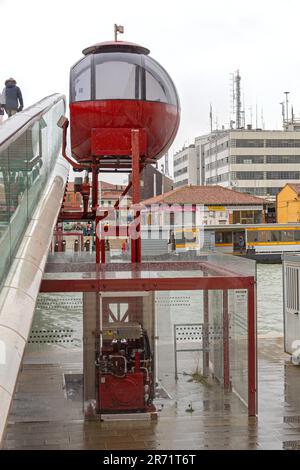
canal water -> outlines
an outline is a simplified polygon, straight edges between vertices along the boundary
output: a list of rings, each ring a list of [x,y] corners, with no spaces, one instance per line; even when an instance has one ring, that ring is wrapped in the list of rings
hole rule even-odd
[[[257,264],[257,304],[258,334],[261,336],[279,336],[283,335],[283,303],[282,280],[282,264]]]
[[[43,294],[39,296],[29,344],[31,349],[50,346],[68,348],[81,348],[82,344],[82,295],[78,293],[56,294]],[[258,318],[258,335],[263,336],[281,336],[283,332],[282,276],[282,268],[280,264],[272,265],[257,264],[257,296]],[[200,321],[199,312],[202,308],[202,299],[197,291],[179,292],[159,293],[156,297],[156,305],[159,312],[167,314],[169,309],[173,323],[196,323]]]

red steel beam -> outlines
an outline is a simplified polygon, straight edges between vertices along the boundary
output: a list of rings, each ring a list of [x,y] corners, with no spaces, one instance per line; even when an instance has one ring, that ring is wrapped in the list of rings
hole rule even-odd
[[[250,284],[248,288],[248,416],[253,417],[257,415],[257,344],[256,325],[255,292],[255,280],[253,279]]]
[[[83,279],[64,279],[60,278],[56,279],[42,279],[40,292],[105,292],[129,291],[127,292],[142,291],[171,290],[216,290],[248,288],[253,281],[253,277],[237,277],[227,278],[201,277],[197,278],[193,277],[181,278],[142,278],[138,277],[138,272],[130,279],[101,279],[101,270],[95,278]],[[67,272],[63,274],[67,277]]]
[[[229,338],[229,325],[228,302],[228,290],[223,290],[223,365],[224,365],[223,369],[223,373],[224,391],[231,391],[230,370],[230,361]]]
[[[203,293],[203,350],[204,348],[203,355],[203,376],[208,378],[209,374],[209,293],[206,289]]]

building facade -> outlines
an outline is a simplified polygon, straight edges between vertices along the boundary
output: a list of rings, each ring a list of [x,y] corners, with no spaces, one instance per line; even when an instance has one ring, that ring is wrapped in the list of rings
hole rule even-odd
[[[173,163],[174,181],[174,188],[175,188],[189,184],[197,185],[198,183],[197,177],[199,172],[198,169],[198,162],[196,149],[194,144],[183,148],[174,155]]]
[[[198,224],[205,225],[248,224],[259,224],[264,222],[264,208],[262,199],[248,194],[240,194],[239,192],[218,186],[199,186],[189,185],[177,188],[167,193],[142,201],[146,208],[142,213],[142,225],[179,226],[186,223],[193,226]],[[199,217],[197,221],[196,211]]]
[[[230,130],[215,132],[210,135],[208,142],[204,144],[205,184],[210,185],[216,184],[242,192],[246,192],[258,196],[275,196],[286,183],[296,183],[300,181],[300,134],[296,129],[280,131],[254,130],[250,129]]]
[[[300,222],[300,184],[294,184],[290,183],[285,185],[282,189],[277,195],[276,200],[276,209],[277,223],[296,223]]]
[[[113,207],[115,203],[120,197],[126,186],[112,184],[105,181],[99,181],[99,196],[98,203],[100,207]],[[79,211],[83,209],[83,201],[81,193],[75,191],[74,182],[70,181],[67,186],[67,189],[64,201],[64,209],[70,211]],[[128,194],[124,199],[129,207],[131,203],[131,198]]]

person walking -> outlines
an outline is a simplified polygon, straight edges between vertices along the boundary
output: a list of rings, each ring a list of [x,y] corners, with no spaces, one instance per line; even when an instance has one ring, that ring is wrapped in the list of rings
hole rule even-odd
[[[4,115],[4,107],[3,109],[1,102],[0,105],[0,125],[3,121]]]
[[[3,98],[2,93],[0,93],[0,125],[3,121],[4,117],[4,96]]]
[[[243,236],[240,236],[239,238],[239,242],[240,254],[243,254],[244,252],[245,242]]]
[[[5,87],[2,94],[2,101],[4,97],[4,106],[6,112],[9,118],[17,113],[17,112],[22,111],[23,107],[23,99],[21,91],[17,84],[16,79],[10,78],[5,81]]]

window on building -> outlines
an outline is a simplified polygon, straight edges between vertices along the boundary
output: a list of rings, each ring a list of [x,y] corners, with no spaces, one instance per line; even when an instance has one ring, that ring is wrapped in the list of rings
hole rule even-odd
[[[300,147],[300,140],[298,139],[267,139],[266,142],[266,147],[280,148],[284,147],[284,148],[288,147],[297,148],[295,147]]]
[[[231,142],[231,147],[253,147],[257,148],[264,147],[264,140],[262,139],[232,139]]]
[[[236,178],[236,179],[241,180],[263,180],[264,178],[264,172],[256,171],[247,171],[241,172],[241,171],[239,172],[235,172]]]
[[[300,172],[298,171],[269,171],[267,172],[266,173],[266,179],[270,180],[273,179],[283,179],[281,180],[289,179],[293,179],[297,180],[300,179]]]
[[[216,231],[215,238],[215,243],[218,244],[232,243],[232,232],[222,231]]]
[[[284,156],[276,155],[270,155],[266,156],[266,163],[292,164],[293,163],[300,163],[300,155],[288,155]]]
[[[232,156],[231,158],[231,162],[233,163],[240,164],[263,164],[264,162],[264,156]]]
[[[188,167],[185,167],[181,169],[174,172],[174,176],[175,178],[188,172]]]

